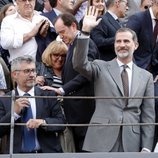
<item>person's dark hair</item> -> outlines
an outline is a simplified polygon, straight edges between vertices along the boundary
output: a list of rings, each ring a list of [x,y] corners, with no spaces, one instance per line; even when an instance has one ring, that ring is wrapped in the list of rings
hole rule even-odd
[[[124,28],[126,27],[118,29],[115,35],[116,38],[117,33],[126,32],[130,32],[132,34],[132,38],[134,42],[138,42],[138,39],[136,34],[135,31],[134,31],[129,28]]]
[[[51,7],[54,8],[57,6],[57,0],[49,0]]]
[[[65,14],[61,14],[58,16],[57,17],[54,21],[55,22],[53,22],[55,26],[56,21],[59,19],[61,19],[63,22],[65,26],[69,27],[73,24],[71,23],[75,23],[77,27],[78,30],[79,28],[79,26],[77,21],[75,17],[76,16],[74,16],[70,13],[63,13]]]
[[[108,8],[114,4],[115,2],[115,0],[107,0],[106,4],[107,8]]]

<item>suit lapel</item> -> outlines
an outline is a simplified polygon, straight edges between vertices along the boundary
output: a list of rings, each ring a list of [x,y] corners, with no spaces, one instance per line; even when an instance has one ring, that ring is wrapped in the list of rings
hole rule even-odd
[[[114,60],[110,61],[108,67],[109,72],[111,75],[111,76],[118,87],[122,95],[124,95],[123,87],[120,72],[119,74],[120,70],[120,69],[116,60],[115,58]]]
[[[40,118],[42,110],[42,107],[43,99],[37,98],[35,98],[36,108],[36,117],[37,119]],[[42,96],[42,94],[39,88],[35,87],[35,96]]]

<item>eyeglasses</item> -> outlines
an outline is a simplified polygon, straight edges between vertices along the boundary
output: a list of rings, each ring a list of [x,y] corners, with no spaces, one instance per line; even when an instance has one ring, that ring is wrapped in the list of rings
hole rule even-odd
[[[22,71],[23,73],[28,75],[28,74],[32,73],[36,74],[36,69],[26,69],[22,70],[15,70],[18,71]]]
[[[66,56],[66,54],[53,54],[54,57],[57,58],[57,59],[61,57],[61,58],[65,58]]]
[[[34,0],[19,0],[19,2],[24,2],[22,3],[30,2],[28,3],[35,2],[35,0]]]

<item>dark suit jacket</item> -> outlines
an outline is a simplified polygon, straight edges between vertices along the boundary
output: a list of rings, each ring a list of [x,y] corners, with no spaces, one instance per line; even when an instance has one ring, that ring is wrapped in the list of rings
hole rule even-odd
[[[73,69],[72,63],[72,59],[74,48],[76,45],[76,40],[72,43],[74,44],[70,46],[69,49],[64,67],[62,76],[63,82],[63,87],[66,96],[94,96],[93,88],[93,84]],[[67,123],[89,123],[91,117],[94,111],[95,105],[94,100],[86,99],[65,99],[64,102],[64,109],[67,121],[69,122]],[[90,46],[90,50],[88,55],[90,60],[93,60],[99,57],[98,51],[97,48],[92,40],[91,39]]]
[[[61,124],[65,122],[64,118],[59,105],[56,99],[42,98],[36,98],[36,118],[39,119],[43,119],[49,124]],[[62,127],[48,126],[50,127],[41,127],[37,128],[37,136],[42,152],[46,153],[61,152],[62,152],[61,146],[60,145],[59,138],[56,134],[56,132],[59,132],[64,130],[64,128]],[[11,99],[9,98],[1,98],[0,103],[0,123],[10,123],[11,117]],[[14,131],[14,153],[18,153],[21,151],[22,143],[22,126],[15,126]],[[35,87],[35,95],[38,96],[55,96],[54,92],[52,92],[44,91],[37,87]],[[10,126],[0,126],[0,137],[7,135],[8,137],[8,147],[9,149],[9,140],[10,130]],[[20,123],[21,121],[21,116],[19,119],[14,122],[16,123]],[[16,96],[18,96],[18,92],[16,90]],[[11,92],[7,94],[10,96]],[[5,151],[8,152],[8,149]]]
[[[121,27],[117,21],[108,13],[110,12],[106,12],[102,17],[102,19],[100,23],[91,31],[91,37],[92,39],[96,44],[99,50],[100,54],[100,58],[106,61],[112,60],[112,59],[116,57],[114,49],[114,37],[117,30]]]
[[[54,10],[52,8],[52,11],[46,13],[42,13],[42,15],[48,18],[52,23],[52,25],[54,20],[57,16]]]
[[[137,50],[134,53],[134,58],[137,65],[142,68],[147,69],[151,63],[151,61],[154,49],[153,42],[153,30],[152,21],[149,10],[145,10],[147,11],[137,13],[130,17],[128,23],[127,22],[127,27],[128,27],[135,31],[138,37],[139,46]]]

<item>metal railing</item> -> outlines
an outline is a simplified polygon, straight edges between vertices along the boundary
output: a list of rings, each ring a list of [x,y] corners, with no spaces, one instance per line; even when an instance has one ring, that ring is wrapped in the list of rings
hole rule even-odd
[[[1,153],[0,158],[22,158],[20,157],[26,158],[24,157],[31,158],[131,158],[135,157],[144,158],[157,158],[158,156],[158,154],[156,153],[137,153],[133,152],[115,153],[100,152],[90,153],[51,153],[31,154],[14,154],[13,151],[13,146],[14,136],[13,138],[14,132],[14,126],[24,126],[27,124],[23,123],[15,123],[14,121],[14,117],[13,113],[14,113],[13,107],[15,99],[16,99],[15,93],[16,92],[12,91],[12,96],[2,96],[4,97],[8,97],[12,99],[11,112],[11,122],[9,123],[0,123],[0,126],[10,126],[10,147],[9,154],[2,154]],[[27,98],[49,98],[76,99],[126,99],[124,98],[133,99],[154,99],[158,98],[158,96],[154,97],[107,97],[103,96],[95,97],[79,96],[75,97],[63,96],[34,96],[30,96]],[[153,125],[157,126],[158,124],[158,123],[132,123],[128,124],[122,123],[118,124],[110,123],[112,124],[105,123],[107,124],[47,124],[44,126],[66,126],[70,127],[75,126],[144,126]]]

